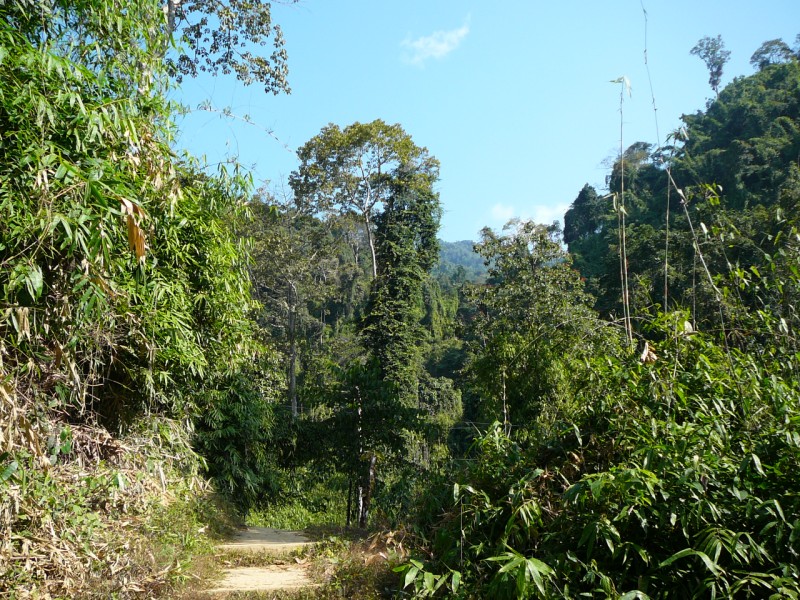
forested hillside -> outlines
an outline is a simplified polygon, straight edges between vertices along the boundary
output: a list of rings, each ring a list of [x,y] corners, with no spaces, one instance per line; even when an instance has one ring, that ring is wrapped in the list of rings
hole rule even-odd
[[[270,94],[289,90],[282,38],[266,3],[231,2],[239,18],[221,2],[17,0],[0,5],[0,596],[12,598],[175,598],[211,539],[231,518],[295,528],[333,524],[359,531],[391,531],[399,542],[374,597],[539,598],[800,597],[800,356],[797,336],[800,275],[800,50],[773,39],[752,55],[757,71],[720,88],[722,41],[706,38],[694,50],[708,65],[715,99],[683,121],[664,146],[636,142],[616,156],[601,190],[586,184],[559,225],[513,220],[500,232],[485,227],[476,243],[440,241],[439,160],[400,125],[380,120],[326,125],[297,150],[298,165],[282,186],[256,187],[248,170],[232,162],[214,167],[175,149],[175,117],[183,110],[167,98],[182,79],[206,71],[262,86]],[[241,52],[239,42],[273,45],[269,58]],[[347,597],[342,585],[323,588],[321,597]]]
[[[487,268],[481,257],[474,251],[474,242],[467,240],[455,242],[440,241],[440,248],[439,261],[434,270],[434,274],[448,276],[461,282],[468,281],[474,282],[483,281],[487,272]]]
[[[671,135],[669,147],[656,148],[644,142],[630,145],[607,178],[610,196],[603,197],[589,185],[582,190],[565,216],[564,239],[602,314],[620,313],[620,290],[619,261],[614,259],[619,241],[618,221],[612,197],[620,198],[623,184],[627,222],[626,240],[631,299],[634,312],[657,302],[661,307],[693,307],[695,319],[713,319],[720,306],[699,255],[713,275],[732,276],[747,309],[759,306],[759,295],[749,283],[761,270],[786,267],[785,237],[790,235],[798,200],[798,121],[800,117],[799,64],[796,59],[767,65],[750,77],[739,78],[725,88],[706,110],[684,117],[684,126]],[[726,310],[736,310],[735,302],[722,302]]]

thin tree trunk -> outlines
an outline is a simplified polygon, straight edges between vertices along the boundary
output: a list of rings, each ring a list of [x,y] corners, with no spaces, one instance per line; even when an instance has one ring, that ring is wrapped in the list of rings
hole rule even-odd
[[[371,221],[368,211],[363,213],[365,225],[367,233],[369,245],[371,253],[372,266],[372,270],[373,278],[377,278],[377,262],[375,245],[374,236],[371,227]]]
[[[359,523],[359,527],[363,529],[366,528],[368,520],[370,504],[375,480],[375,473],[377,458],[376,454],[372,453],[370,458],[367,476],[367,480],[364,492],[364,497],[361,503],[363,509],[360,515]]]
[[[357,485],[357,508],[358,522],[360,528],[362,521],[364,518],[364,490],[363,485]]]
[[[351,477],[348,481],[347,505],[346,524],[347,529],[351,526],[352,504],[353,481]]]
[[[181,0],[168,0],[166,6],[164,7],[167,15],[168,29],[170,34],[174,32],[175,28],[175,22],[177,10],[178,6],[181,4]]]
[[[296,388],[296,359],[297,355],[296,332],[296,306],[297,294],[294,286],[290,281],[288,291],[288,302],[289,306],[288,323],[289,347],[288,382],[288,393],[291,406],[292,415],[295,420],[298,416],[298,408]]]
[[[627,84],[624,77],[620,79],[621,85],[620,98],[620,189],[618,211],[619,226],[621,282],[622,292],[623,314],[626,333],[629,343],[633,342],[628,275],[628,264],[626,242],[626,227],[625,190],[625,157],[623,141],[624,124],[623,115],[624,92]]]
[[[296,344],[294,338],[291,343],[289,366],[289,394],[292,414],[293,418],[297,418],[299,414],[296,389]]]
[[[170,44],[170,38],[176,29],[176,20],[178,8],[182,4],[182,0],[167,0],[165,5],[163,7],[167,22],[167,33],[161,52],[161,58],[165,57],[169,50]]]
[[[357,425],[358,447],[358,454],[356,458],[355,464],[360,466],[356,466],[356,480],[359,482],[356,490],[357,512],[357,520],[360,526],[364,512],[364,497],[360,465],[362,460],[363,452],[362,423],[362,401],[360,393],[360,389],[356,386],[357,412]]]
[[[510,435],[511,431],[511,427],[506,394],[506,372],[504,367],[502,374],[502,393],[503,415],[503,423],[504,431],[506,435]]]

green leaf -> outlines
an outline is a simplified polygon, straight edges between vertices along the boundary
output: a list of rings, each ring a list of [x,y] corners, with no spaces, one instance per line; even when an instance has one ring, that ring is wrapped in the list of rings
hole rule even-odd
[[[753,464],[756,470],[760,475],[765,476],[765,472],[764,471],[760,460],[758,456],[754,453],[752,454],[751,455],[753,463]]]
[[[776,511],[781,519],[785,524],[786,520],[786,519],[783,511],[777,499],[774,499],[770,502],[774,504]]]
[[[526,561],[526,571],[533,580],[540,593],[544,595],[546,591],[545,589],[543,577],[549,578],[554,573],[553,569],[543,562],[534,558],[528,558]]]
[[[419,572],[419,568],[415,566],[411,566],[406,573],[404,580],[404,588],[408,587],[414,580]]]
[[[698,556],[703,562],[708,570],[712,572],[715,575],[719,575],[721,571],[717,565],[704,553],[690,548],[686,548],[674,554],[659,564],[659,568],[665,567],[680,559],[690,556]]]
[[[579,428],[578,428],[577,424],[573,423],[572,426],[574,430],[577,442],[578,442],[579,447],[583,447],[582,439]]]
[[[512,554],[508,554],[503,556],[491,557],[486,560],[500,561],[505,559],[508,560],[501,568],[498,573],[505,573],[515,569],[522,564],[525,559],[521,556]]]
[[[731,488],[732,493],[736,499],[742,501],[749,497],[749,493],[747,491],[739,489],[735,486]]]
[[[113,485],[119,489],[120,491],[124,491],[126,487],[125,478],[123,474],[118,472],[113,475],[112,481]]]
[[[693,555],[696,552],[692,549],[686,548],[674,554],[660,563],[659,568],[663,567],[668,566],[674,562],[684,557]]]
[[[43,286],[43,277],[41,269],[38,265],[31,265],[28,270],[25,277],[25,281],[26,287],[30,295],[34,300],[38,300],[41,294]]]
[[[454,593],[456,593],[460,585],[461,581],[461,573],[458,571],[453,571],[451,579],[451,588]]]
[[[19,468],[19,463],[15,460],[9,463],[0,473],[0,483],[3,483],[13,478],[14,474]]]
[[[423,586],[426,591],[434,591],[435,577],[433,573],[429,572],[425,572],[423,578]]]

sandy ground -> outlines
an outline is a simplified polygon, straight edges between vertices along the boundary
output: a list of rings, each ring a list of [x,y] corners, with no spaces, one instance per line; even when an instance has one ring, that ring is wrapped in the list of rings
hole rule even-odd
[[[239,567],[225,571],[224,578],[212,589],[207,591],[211,594],[221,594],[238,591],[266,591],[289,590],[315,585],[309,577],[303,565],[292,564],[274,565],[263,567]]]
[[[219,550],[242,552],[259,552],[279,555],[288,553],[292,551],[313,544],[301,532],[257,527],[250,527],[239,532],[228,542],[218,546]]]
[[[285,563],[259,567],[238,567],[225,570],[223,579],[206,592],[212,594],[225,594],[230,592],[291,590],[315,585],[308,575],[305,565],[290,560]],[[218,546],[221,551],[246,552],[257,552],[277,555],[281,555],[312,544],[301,532],[252,527],[240,532],[229,542]]]

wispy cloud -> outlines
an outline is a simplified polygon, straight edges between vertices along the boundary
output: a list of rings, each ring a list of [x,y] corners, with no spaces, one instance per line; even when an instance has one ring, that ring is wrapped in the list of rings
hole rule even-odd
[[[553,205],[537,204],[527,208],[524,212],[518,210],[514,207],[500,203],[496,203],[491,207],[490,212],[491,223],[495,226],[504,226],[507,222],[513,218],[517,218],[523,221],[532,220],[537,223],[542,224],[549,224],[556,220],[560,221],[563,226],[564,215],[569,206],[568,204],[559,204]]]
[[[407,38],[400,45],[409,51],[404,57],[405,61],[413,65],[422,66],[430,59],[441,59],[456,49],[461,43],[470,31],[469,22],[469,16],[461,28],[445,31],[437,31],[428,36],[424,36],[414,39]]]
[[[498,203],[492,206],[490,214],[494,223],[504,224],[515,215],[515,207],[505,205],[501,203]]]
[[[534,205],[531,218],[538,223],[545,224],[549,224],[556,220],[560,221],[561,225],[563,226],[565,212],[569,209],[569,204],[557,204],[555,205]]]

